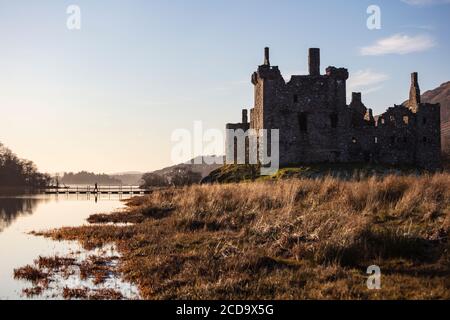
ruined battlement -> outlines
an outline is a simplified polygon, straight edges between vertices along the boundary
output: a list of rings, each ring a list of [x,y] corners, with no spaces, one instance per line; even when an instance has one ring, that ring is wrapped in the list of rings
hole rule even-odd
[[[422,168],[435,169],[441,167],[440,152],[441,145],[440,136],[440,105],[422,104],[417,72],[411,74],[410,98],[407,106],[395,105],[382,114],[374,117],[372,109],[365,106],[361,92],[352,93],[351,103],[347,105],[347,97],[346,82],[350,74],[346,68],[327,67],[322,75],[320,71],[320,49],[316,48],[309,49],[308,61],[309,75],[293,75],[289,81],[285,81],[278,67],[271,66],[269,48],[265,48],[263,62],[252,75],[251,80],[254,86],[254,105],[250,112],[250,120],[245,109],[241,123],[227,125],[227,129],[280,129],[280,165],[307,163],[331,163],[370,162],[394,165],[415,165]]]

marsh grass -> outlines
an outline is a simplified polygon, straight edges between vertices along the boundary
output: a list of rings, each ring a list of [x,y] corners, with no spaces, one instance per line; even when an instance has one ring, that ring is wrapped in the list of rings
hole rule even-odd
[[[40,284],[48,282],[48,273],[44,272],[38,268],[35,267],[30,265],[25,266],[14,270],[14,277],[15,279],[26,280],[31,282],[34,284]]]
[[[14,270],[14,278],[32,282],[32,287],[23,289],[22,293],[27,297],[39,296],[49,289],[49,284],[56,281],[55,279],[61,277],[67,280],[71,275],[76,275],[82,280],[92,280],[92,283],[97,286],[104,283],[109,278],[118,277],[116,263],[118,257],[112,256],[91,255],[80,261],[71,257],[62,257],[58,256],[44,257],[41,256],[35,260],[33,265],[28,265]],[[66,299],[123,299],[122,294],[118,291],[113,290],[106,288],[93,289],[85,287],[81,288],[72,288],[64,287],[62,293],[62,297]]]
[[[87,287],[73,288],[65,287],[63,290],[63,298],[67,300],[123,300],[123,295],[119,291],[112,289],[101,289],[93,290]]]
[[[127,280],[138,284],[142,298],[150,299],[395,299],[412,298],[419,299],[450,299],[450,259],[448,235],[450,231],[450,174],[369,177],[344,180],[328,176],[314,179],[302,178],[223,184],[197,185],[159,190],[146,197],[134,198],[127,203],[127,210],[118,214],[91,217],[90,221],[97,223],[120,223],[134,221],[133,225],[120,226],[108,224],[66,228],[39,233],[57,240],[78,240],[87,248],[98,247],[113,241],[121,252],[120,270]],[[382,290],[372,291],[366,288],[367,267],[374,264],[379,265],[382,271]]]
[[[82,280],[92,278],[95,285],[103,283],[110,277],[116,276],[116,272],[112,267],[112,262],[118,259],[118,257],[106,257],[91,255],[86,259],[79,264],[80,276]]]

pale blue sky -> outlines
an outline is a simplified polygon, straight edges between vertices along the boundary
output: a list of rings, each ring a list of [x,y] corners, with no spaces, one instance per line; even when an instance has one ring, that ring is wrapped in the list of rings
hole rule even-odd
[[[307,68],[307,48],[320,47],[322,51],[322,72],[329,65],[348,68],[350,73],[349,90],[362,91],[364,103],[379,113],[395,103],[400,103],[407,98],[411,71],[418,71],[422,90],[431,89],[450,79],[450,68],[446,58],[450,56],[449,31],[450,6],[447,0],[395,0],[375,1],[353,0],[303,1],[223,0],[161,1],[77,0],[68,1],[54,0],[0,0],[0,140],[20,155],[36,162],[40,169],[51,172],[86,170],[105,172],[136,170],[147,171],[170,165],[171,133],[176,128],[192,128],[194,120],[202,120],[206,128],[223,128],[226,122],[239,121],[240,109],[252,106],[253,88],[250,82],[250,75],[262,61],[263,48],[270,45],[272,65],[278,65],[284,75],[304,73]],[[71,4],[80,5],[82,17],[81,31],[69,31],[66,27],[66,7]],[[379,5],[382,14],[380,31],[366,28],[367,7],[372,4]]]

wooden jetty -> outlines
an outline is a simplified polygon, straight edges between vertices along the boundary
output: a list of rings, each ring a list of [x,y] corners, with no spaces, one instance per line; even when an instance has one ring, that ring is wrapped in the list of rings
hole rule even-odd
[[[44,194],[88,194],[97,195],[106,194],[129,195],[143,195],[152,193],[150,189],[145,189],[133,186],[99,186],[97,187],[88,185],[88,186],[54,187],[50,187],[43,190]]]

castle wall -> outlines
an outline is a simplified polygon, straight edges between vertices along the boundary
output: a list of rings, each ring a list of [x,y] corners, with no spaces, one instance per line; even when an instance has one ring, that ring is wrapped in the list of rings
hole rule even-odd
[[[441,124],[441,129],[442,133],[441,134],[441,138],[442,150],[447,157],[450,155],[450,121],[448,121]]]
[[[376,157],[377,161],[381,163],[394,165],[405,164],[411,165],[415,163],[416,159],[416,143],[417,145],[416,128],[417,124],[416,115],[407,108],[400,105],[389,109],[379,117],[377,126],[375,132],[375,136],[377,140],[377,152]]]
[[[346,109],[346,89],[345,82],[348,76],[347,70],[343,69],[329,68],[326,75],[319,75],[317,71],[317,51],[311,60],[312,65],[311,70],[315,75],[303,76],[293,76],[290,81],[286,83],[278,68],[263,64],[252,77],[252,81],[255,86],[255,105],[252,111],[251,129],[280,129],[280,163],[284,165],[302,162],[334,162],[341,161],[347,158],[342,152],[340,145],[339,137],[344,131],[349,115]]]
[[[417,125],[416,140],[417,141],[416,148],[416,161],[419,166],[429,168],[441,167],[441,144],[440,121],[440,104],[421,104],[417,113],[417,117],[416,121]]]
[[[393,106],[375,120],[370,109],[366,108],[361,99],[361,94],[354,92],[350,106],[346,104],[346,82],[349,72],[343,68],[328,67],[324,75],[320,75],[320,56],[319,49],[310,49],[309,75],[294,76],[286,83],[277,66],[270,66],[268,47],[266,48],[264,62],[252,76],[254,87],[254,105],[250,112],[249,129],[279,129],[280,137],[280,166],[303,163],[369,162],[398,165],[416,165],[431,169],[440,167],[440,116],[439,105],[421,104],[417,73],[413,73],[411,77],[410,103],[406,106]],[[231,126],[239,127],[239,123]]]

